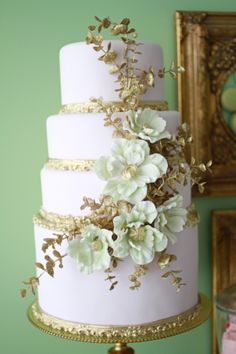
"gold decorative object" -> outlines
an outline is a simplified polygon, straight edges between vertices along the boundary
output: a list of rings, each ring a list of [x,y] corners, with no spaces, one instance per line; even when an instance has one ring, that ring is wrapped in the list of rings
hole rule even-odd
[[[91,101],[90,102],[82,103],[78,103],[63,105],[60,110],[60,113],[90,113],[94,112],[98,113],[105,112],[109,110],[112,112],[123,112],[128,110],[131,108],[127,108],[127,104],[125,104],[122,102],[105,102],[103,107],[95,102]],[[168,110],[168,103],[165,101],[142,101],[138,103],[138,108],[148,108],[156,110],[163,111]]]
[[[91,171],[95,164],[95,160],[75,160],[55,159],[50,159],[45,163],[45,167],[52,169],[60,170],[64,170],[79,171]]]
[[[179,76],[178,85],[178,108],[185,122],[189,123],[193,138],[193,143],[189,151],[196,159],[197,163],[212,160],[213,164],[212,171],[207,180],[207,184],[206,193],[213,195],[231,195],[236,193],[236,137],[225,121],[222,113],[221,100],[222,89],[226,80],[236,69],[236,13],[212,12],[199,12],[177,11],[176,16],[177,56],[177,64],[184,67],[186,70],[184,74]],[[195,189],[194,195],[199,195]]]
[[[213,231],[212,238],[212,248],[213,256],[212,254],[213,266],[212,265],[213,272],[213,302],[216,295],[222,290],[236,283],[236,268],[235,270],[236,259],[236,210],[213,210],[212,227]],[[214,306],[212,315],[213,317],[213,329],[212,327],[213,335],[213,349],[212,354],[218,354],[218,348],[216,336],[216,312]]]
[[[160,339],[179,334],[190,330],[203,323],[209,316],[211,309],[210,303],[206,296],[200,294],[198,304],[189,310],[179,315],[153,322],[144,324],[128,326],[113,326],[93,325],[70,322],[56,318],[43,312],[36,301],[29,307],[28,313],[28,317],[32,324],[42,331],[55,336],[76,341],[98,343],[117,343],[114,347],[110,349],[108,353],[113,354],[130,354],[134,353],[132,348],[127,347],[126,343],[141,342],[158,339]]]

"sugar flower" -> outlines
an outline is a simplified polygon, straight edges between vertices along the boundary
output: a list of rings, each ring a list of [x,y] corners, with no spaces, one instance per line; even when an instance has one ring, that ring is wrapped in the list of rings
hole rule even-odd
[[[132,134],[141,138],[141,139],[151,141],[149,142],[154,143],[161,139],[168,138],[168,140],[171,136],[169,132],[165,130],[166,126],[166,121],[161,117],[157,111],[147,108],[143,110],[134,111],[130,111],[129,115],[128,115],[126,120],[124,120],[123,125],[123,129],[128,131]]]
[[[103,195],[111,195],[115,201],[120,200],[125,200],[134,204],[144,199],[147,193],[147,188],[146,184],[155,182],[159,178],[166,173],[168,165],[166,159],[161,155],[156,153],[150,155],[150,150],[147,142],[140,140],[115,139],[112,148],[110,157],[103,156],[98,160],[95,166],[95,170],[99,178],[106,180],[107,182],[103,191]]]
[[[108,252],[109,240],[111,239],[112,233],[111,231],[105,229],[101,229],[91,224],[84,229],[82,233],[80,238],[70,241],[69,242],[68,252],[70,256],[76,260],[80,266],[80,271],[87,273],[91,273],[96,270],[104,270],[108,268],[110,264],[110,256]]]
[[[151,201],[141,201],[135,205],[129,214],[123,214],[114,218],[113,222],[114,224],[114,232],[117,236],[116,240],[112,241],[111,246],[113,249],[113,255],[119,258],[126,258],[129,254],[136,264],[142,265],[150,263],[153,259],[156,251],[159,252],[164,250],[167,245],[167,237],[150,225],[153,222],[157,215],[156,207]]]
[[[181,195],[177,194],[166,201],[161,205],[157,209],[157,217],[155,221],[155,227],[167,237],[172,243],[176,243],[176,236],[175,234],[183,230],[187,220],[187,210],[182,207],[183,202],[183,198]]]

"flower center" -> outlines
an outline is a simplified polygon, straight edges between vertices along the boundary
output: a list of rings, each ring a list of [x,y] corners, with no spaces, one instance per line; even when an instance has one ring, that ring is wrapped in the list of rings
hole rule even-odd
[[[147,123],[146,122],[143,126],[144,129],[151,129],[151,126]]]
[[[93,251],[99,251],[101,250],[103,246],[102,242],[98,239],[94,240],[91,244],[91,247]]]
[[[123,170],[122,175],[122,177],[127,180],[129,180],[135,176],[136,176],[138,168],[136,165],[129,165]]]
[[[137,241],[144,241],[145,239],[145,229],[142,225],[141,227],[137,229],[135,228],[131,228],[129,232],[129,236],[132,240]]]

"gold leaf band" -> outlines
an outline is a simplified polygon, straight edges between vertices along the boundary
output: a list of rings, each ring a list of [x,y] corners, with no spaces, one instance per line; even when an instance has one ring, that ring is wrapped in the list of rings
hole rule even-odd
[[[43,228],[62,232],[68,232],[75,231],[80,223],[83,222],[83,224],[85,224],[87,219],[88,223],[88,225],[91,221],[85,216],[60,215],[55,213],[48,212],[43,209],[40,209],[38,213],[34,215],[33,219],[33,223]]]
[[[128,105],[122,102],[115,101],[113,102],[102,102],[102,104],[101,104],[97,102],[90,101],[88,102],[82,103],[78,103],[62,105],[61,110],[60,108],[60,113],[93,113],[91,112],[100,113],[109,111],[112,112],[124,112],[130,110],[130,106],[128,109]],[[155,110],[164,111],[168,110],[168,105],[167,101],[162,100],[164,101],[144,101],[140,102],[139,101],[138,108],[149,108]]]
[[[86,160],[80,159],[76,160],[58,159],[49,159],[45,164],[44,166],[50,169],[53,169],[67,171],[88,171],[92,170],[94,166],[96,161],[94,160]]]
[[[205,296],[201,294],[197,305],[186,311],[178,315],[164,319],[149,323],[129,326],[112,326],[85,324],[66,321],[45,313],[39,306],[38,301],[35,301],[30,307],[28,313],[29,320],[38,328],[49,334],[72,340],[87,342],[102,343],[123,343],[140,342],[168,337],[188,331],[199,325],[209,317],[211,307],[209,301]]]

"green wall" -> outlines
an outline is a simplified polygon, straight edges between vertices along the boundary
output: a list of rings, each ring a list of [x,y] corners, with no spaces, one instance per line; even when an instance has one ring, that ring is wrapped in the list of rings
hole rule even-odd
[[[202,0],[194,1],[180,0],[176,1],[142,0],[97,1],[91,0],[0,0],[0,92],[1,96],[0,113],[0,144],[1,166],[0,180],[1,228],[0,269],[1,273],[0,312],[1,325],[0,338],[0,352],[6,354],[33,354],[98,353],[105,353],[108,346],[65,341],[43,334],[30,326],[26,318],[26,310],[32,298],[20,299],[18,295],[21,280],[34,273],[34,244],[31,220],[33,213],[37,211],[41,202],[39,172],[47,156],[46,145],[45,122],[47,116],[58,111],[60,105],[58,51],[64,44],[84,39],[87,27],[93,20],[93,15],[110,16],[115,20],[130,16],[139,33],[139,38],[159,43],[163,46],[167,65],[175,56],[175,27],[174,14],[176,10],[195,10],[236,11],[236,0]],[[236,197],[226,197],[224,198],[203,198],[195,200],[202,217],[199,230],[200,250],[200,290],[209,295],[211,286],[211,255],[210,251],[211,237],[211,210],[221,208],[234,208],[236,204]],[[134,345],[137,353],[194,354],[210,354],[210,323],[208,322],[192,332],[160,341]],[[167,78],[166,83],[166,96],[172,109],[176,108],[176,83]]]

